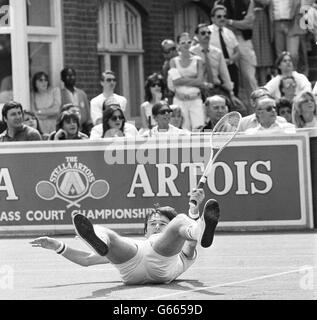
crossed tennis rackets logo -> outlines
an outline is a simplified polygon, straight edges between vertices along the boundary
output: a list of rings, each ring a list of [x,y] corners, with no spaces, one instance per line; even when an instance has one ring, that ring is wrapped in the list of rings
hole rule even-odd
[[[96,180],[90,169],[77,161],[64,163],[53,170],[49,181],[45,180],[38,182],[35,188],[36,193],[41,199],[49,201],[55,199],[61,199],[68,203],[67,208],[75,207],[80,208],[81,206],[80,202],[87,198],[92,198],[98,200],[106,197],[110,189],[108,182],[105,180]]]

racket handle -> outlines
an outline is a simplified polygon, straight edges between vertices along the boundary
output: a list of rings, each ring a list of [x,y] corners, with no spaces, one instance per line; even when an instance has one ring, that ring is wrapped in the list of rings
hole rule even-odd
[[[207,179],[204,175],[203,178],[202,176],[198,184],[197,189],[203,189]],[[190,208],[192,208],[196,207],[197,203],[195,200],[191,200],[189,203]]]

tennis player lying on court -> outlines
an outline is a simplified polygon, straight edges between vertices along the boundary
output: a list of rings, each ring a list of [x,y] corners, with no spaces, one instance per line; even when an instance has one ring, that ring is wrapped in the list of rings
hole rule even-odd
[[[29,242],[34,246],[54,250],[70,261],[83,266],[111,263],[118,269],[125,284],[168,283],[174,280],[193,264],[197,256],[196,246],[198,241],[205,248],[211,246],[219,217],[219,206],[217,201],[209,199],[206,203],[202,213],[199,218],[199,206],[203,201],[205,196],[203,189],[194,189],[191,194],[190,200],[195,200],[197,204],[189,215],[179,214],[171,207],[160,207],[145,218],[145,240],[137,240],[121,236],[107,228],[92,224],[85,216],[78,214],[72,217],[76,232],[81,239],[93,249],[94,253],[90,253],[68,247],[62,242],[56,239],[47,237],[41,237]]]

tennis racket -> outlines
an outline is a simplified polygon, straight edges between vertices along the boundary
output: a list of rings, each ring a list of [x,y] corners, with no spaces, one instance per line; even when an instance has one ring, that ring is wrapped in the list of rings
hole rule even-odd
[[[239,112],[233,111],[223,116],[217,123],[211,133],[210,138],[211,153],[209,162],[208,163],[198,184],[197,189],[203,188],[207,180],[207,178],[211,171],[213,164],[219,155],[222,151],[232,140],[238,132],[242,116]],[[197,204],[195,200],[191,200],[189,204],[191,207],[195,207]],[[213,149],[219,150],[214,154]]]

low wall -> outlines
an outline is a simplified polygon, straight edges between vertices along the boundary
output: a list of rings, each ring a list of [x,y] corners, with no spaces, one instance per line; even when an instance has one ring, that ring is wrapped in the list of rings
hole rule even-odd
[[[144,215],[152,209],[154,204],[174,206],[178,212],[188,212],[188,195],[199,179],[210,154],[209,135],[197,135],[174,138],[166,136],[160,140],[139,138],[135,141],[122,138],[95,141],[8,143],[1,144],[0,155],[0,235],[74,234],[71,216],[77,213],[85,214],[95,223],[105,225],[120,232],[142,233]],[[208,179],[206,190],[206,198],[214,198],[218,200],[221,210],[220,230],[258,230],[309,229],[313,228],[313,211],[310,152],[310,145],[314,146],[313,163],[317,160],[317,143],[315,139],[309,141],[309,134],[305,132],[294,135],[282,135],[271,137],[256,137],[238,136],[219,156]],[[315,187],[317,171],[313,169],[313,184]]]

